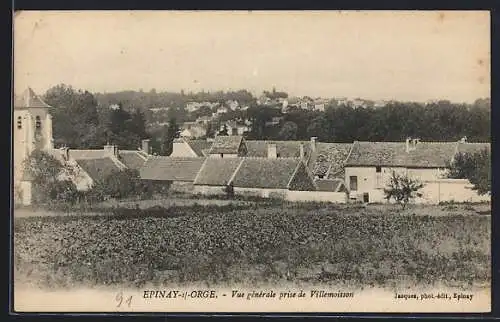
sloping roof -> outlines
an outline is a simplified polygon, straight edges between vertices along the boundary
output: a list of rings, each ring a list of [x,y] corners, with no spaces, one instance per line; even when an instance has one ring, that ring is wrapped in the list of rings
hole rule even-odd
[[[140,169],[140,173],[141,179],[154,180],[177,181],[194,181],[195,178],[202,165],[206,158],[192,157],[175,157],[151,156],[148,159]]]
[[[115,172],[121,171],[120,169],[116,164],[111,158],[107,157],[106,158],[86,159],[77,159],[76,161],[79,166],[95,181],[103,178]]]
[[[344,166],[344,164],[352,146],[352,144],[348,143],[327,143],[317,142],[316,145],[316,152],[312,161],[311,159],[312,164],[310,165],[311,171],[313,175],[324,176],[328,174],[326,173],[335,174],[341,172]]]
[[[416,145],[416,149],[406,153],[406,142],[354,142],[352,150],[346,163],[347,166],[372,166],[417,167],[427,168],[442,167],[446,167],[456,153],[458,142],[420,142]]]
[[[316,179],[315,182],[317,186],[317,190],[319,191],[336,192],[343,183],[343,180],[339,179]]]
[[[221,153],[232,154],[238,154],[240,145],[241,145],[243,138],[242,136],[224,136],[220,135],[215,138],[213,143],[209,152],[211,154],[217,154]]]
[[[463,153],[474,153],[479,152],[485,149],[489,151],[491,150],[491,146],[490,143],[459,143],[458,146],[458,152]]]
[[[211,148],[212,143],[205,140],[185,140],[185,141],[191,148],[196,154],[196,155],[200,157],[204,156],[203,151]]]
[[[246,140],[245,144],[247,148],[247,157],[267,157],[269,144],[276,144],[277,153],[279,157],[286,158],[291,158],[300,157],[300,145],[303,144],[304,148],[304,152],[306,157],[310,155],[310,145],[309,141],[276,141],[254,140]]]
[[[214,186],[224,185],[228,184],[230,179],[240,164],[244,160],[240,158],[207,158],[194,182],[195,185],[216,185]]]
[[[48,108],[51,106],[46,103],[39,97],[35,93],[29,86],[22,94],[18,96],[14,96],[14,108]]]
[[[236,173],[232,182],[233,182],[234,187],[253,188],[286,189],[301,159],[293,158],[280,158],[276,159],[258,158],[244,158],[243,162]]]
[[[119,159],[127,168],[132,169],[140,169],[142,166],[146,161],[147,157],[143,156],[143,155],[140,151],[124,150],[120,150],[119,153]]]

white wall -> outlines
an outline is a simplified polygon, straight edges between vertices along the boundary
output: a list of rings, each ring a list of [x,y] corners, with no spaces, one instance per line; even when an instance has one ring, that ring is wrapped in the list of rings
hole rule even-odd
[[[381,167],[380,172],[376,173],[376,167],[345,167],[345,179],[346,187],[350,192],[350,199],[354,198],[362,200],[363,193],[369,193],[369,202],[383,202],[385,201],[383,189],[387,187],[393,172],[402,175],[407,175],[420,181],[425,184],[426,182],[439,180],[445,173],[445,169],[431,168],[415,168],[393,167]],[[358,187],[357,191],[352,191],[350,184],[350,176],[357,176]]]
[[[170,156],[173,157],[195,157],[197,156],[194,152],[189,146],[186,142],[174,142],[173,144],[173,148],[172,152]]]
[[[252,188],[248,188],[234,187],[234,191],[236,195],[249,196],[256,196],[266,198],[285,198],[288,190],[286,189],[272,189]]]
[[[416,203],[427,203],[436,204],[440,202],[490,202],[491,198],[489,195],[481,196],[474,190],[472,190],[473,185],[467,179],[442,179],[438,180],[426,182],[420,192],[424,196],[415,200]]]
[[[224,152],[223,157],[224,158],[237,158],[238,156],[238,154],[225,154]],[[221,155],[216,153],[214,154],[210,154],[209,157],[214,158],[221,158]]]
[[[289,190],[286,194],[286,200],[291,201],[302,201],[306,202],[311,201],[323,202],[342,203],[347,203],[347,194],[343,192],[334,192],[312,191],[293,191]]]
[[[225,193],[224,190],[225,186],[219,186],[199,185],[194,185],[193,193],[197,194],[208,195],[222,195]]]

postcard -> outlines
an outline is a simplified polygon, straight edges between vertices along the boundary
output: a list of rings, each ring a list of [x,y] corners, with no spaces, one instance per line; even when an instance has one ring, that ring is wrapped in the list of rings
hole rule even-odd
[[[14,312],[135,312],[292,313],[398,312],[425,313],[491,312],[491,189],[490,12],[484,11],[18,11],[13,18],[14,60],[12,118],[13,155],[12,214],[12,291]]]

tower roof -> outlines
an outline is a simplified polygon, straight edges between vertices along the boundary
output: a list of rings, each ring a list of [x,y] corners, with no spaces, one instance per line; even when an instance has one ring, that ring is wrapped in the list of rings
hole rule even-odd
[[[29,86],[22,94],[18,96],[16,94],[14,97],[14,108],[48,108],[51,106],[46,103],[37,95],[35,93]]]

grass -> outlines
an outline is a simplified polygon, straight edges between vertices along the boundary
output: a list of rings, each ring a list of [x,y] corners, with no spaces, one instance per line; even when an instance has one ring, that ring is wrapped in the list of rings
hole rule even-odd
[[[379,205],[339,205],[316,203],[296,203],[271,201],[266,203],[231,203],[223,205],[190,205],[140,210],[120,208],[109,212],[107,216],[56,216],[16,218],[14,224],[15,281],[29,283],[44,287],[62,287],[115,285],[132,286],[197,283],[212,285],[263,285],[289,283],[313,283],[358,286],[399,287],[404,284],[421,285],[443,284],[453,286],[490,285],[490,216],[479,215],[485,205],[472,205],[412,206],[403,212],[397,206]]]

